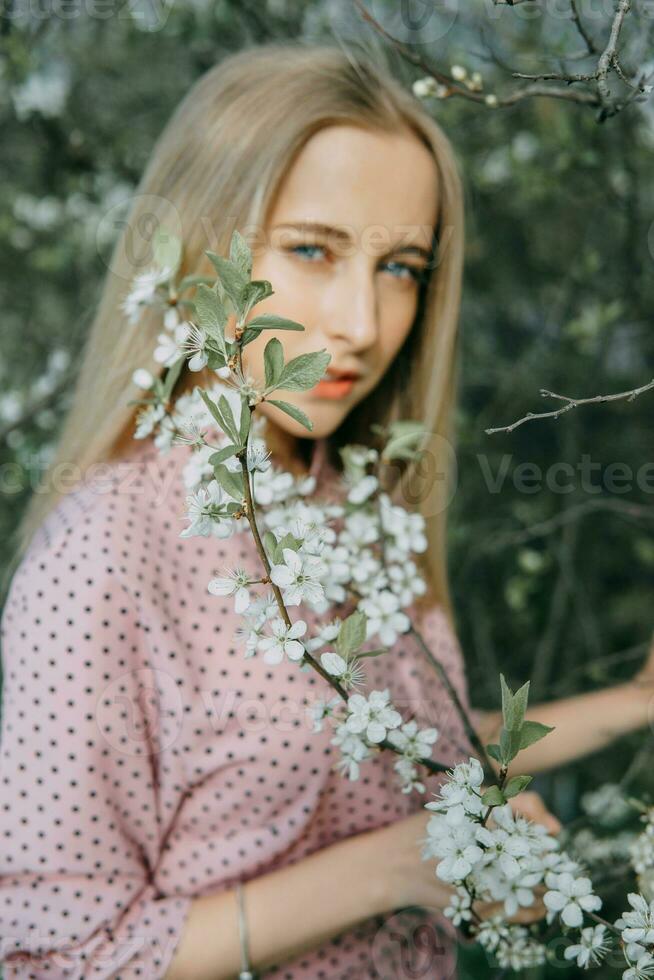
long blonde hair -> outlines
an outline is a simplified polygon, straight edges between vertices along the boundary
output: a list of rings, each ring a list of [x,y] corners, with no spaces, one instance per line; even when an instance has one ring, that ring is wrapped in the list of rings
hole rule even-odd
[[[120,457],[133,438],[136,407],[127,403],[139,396],[131,378],[136,367],[149,366],[154,374],[162,371],[152,358],[161,324],[161,315],[147,308],[137,325],[129,323],[120,309],[135,274],[134,235],[163,224],[183,239],[184,253],[180,275],[216,275],[204,250],[227,254],[234,228],[260,227],[293,159],[312,135],[329,124],[350,124],[389,132],[410,129],[430,148],[437,166],[440,204],[437,257],[407,341],[379,386],[359,404],[329,441],[330,455],[343,442],[371,443],[370,422],[387,423],[397,418],[421,420],[432,435],[432,462],[440,475],[417,507],[426,517],[429,546],[422,565],[430,587],[428,597],[451,612],[446,566],[445,538],[452,421],[457,375],[456,356],[464,241],[463,191],[453,150],[441,128],[392,74],[366,53],[303,41],[271,42],[232,54],[200,77],[176,108],[154,148],[109,263],[109,269],[84,352],[71,405],[41,491],[33,495],[17,533],[17,558],[26,551],[30,538],[61,496],[53,478],[59,467],[72,464],[81,474],[92,464]],[[176,385],[176,395],[210,379],[185,370]],[[414,474],[412,464],[397,476],[394,493],[404,493]]]

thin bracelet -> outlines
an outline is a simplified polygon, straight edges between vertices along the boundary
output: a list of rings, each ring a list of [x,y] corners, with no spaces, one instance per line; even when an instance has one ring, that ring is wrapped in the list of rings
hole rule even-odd
[[[249,961],[247,924],[245,915],[242,885],[239,881],[236,886],[239,910],[239,930],[241,950],[241,970],[237,980],[256,980],[256,975],[251,969]]]

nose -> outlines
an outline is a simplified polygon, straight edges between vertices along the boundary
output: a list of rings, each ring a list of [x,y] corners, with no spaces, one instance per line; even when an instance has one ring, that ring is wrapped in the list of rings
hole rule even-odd
[[[334,285],[335,295],[327,326],[327,332],[331,338],[344,340],[353,351],[364,351],[374,345],[378,338],[379,330],[379,301],[375,271],[365,257],[360,255],[348,263],[349,267]]]

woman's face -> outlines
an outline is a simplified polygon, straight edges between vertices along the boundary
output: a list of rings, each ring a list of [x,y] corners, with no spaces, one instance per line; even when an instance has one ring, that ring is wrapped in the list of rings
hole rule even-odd
[[[252,240],[253,262],[252,278],[270,280],[275,294],[256,306],[250,316],[271,312],[302,323],[304,331],[280,331],[276,335],[283,345],[285,360],[323,348],[332,356],[326,372],[356,374],[351,383],[331,381],[302,392],[276,390],[272,397],[295,404],[314,422],[312,433],[277,408],[263,402],[259,407],[273,427],[290,436],[315,438],[331,434],[359,401],[374,389],[399,351],[414,321],[419,293],[419,277],[426,274],[438,206],[436,165],[428,149],[410,132],[392,135],[341,124],[322,129],[309,140],[289,171],[275,201],[264,234]],[[274,331],[266,331],[243,349],[244,368],[257,380],[264,378],[263,350]]]

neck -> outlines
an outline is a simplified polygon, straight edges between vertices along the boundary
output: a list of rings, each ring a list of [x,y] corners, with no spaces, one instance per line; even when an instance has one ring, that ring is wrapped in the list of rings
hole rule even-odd
[[[288,433],[266,417],[266,424],[264,432],[264,437],[267,447],[271,454],[272,461],[278,466],[296,476],[305,476],[310,471],[302,456],[298,438]]]

